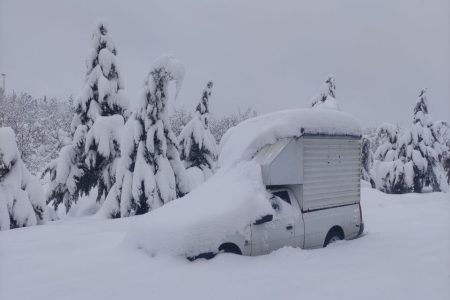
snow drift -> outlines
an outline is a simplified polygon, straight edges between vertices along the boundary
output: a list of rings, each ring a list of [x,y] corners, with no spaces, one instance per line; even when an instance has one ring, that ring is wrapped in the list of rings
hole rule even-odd
[[[224,172],[218,172],[214,176],[187,195],[168,203],[162,207],[143,216],[126,236],[125,243],[143,249],[148,254],[153,256],[161,252],[167,254],[189,256],[193,256],[203,252],[216,251],[218,246],[224,241],[228,235],[236,233],[246,236],[250,234],[249,224],[272,211],[262,182],[260,168],[255,162],[248,162],[240,164],[231,170]]]

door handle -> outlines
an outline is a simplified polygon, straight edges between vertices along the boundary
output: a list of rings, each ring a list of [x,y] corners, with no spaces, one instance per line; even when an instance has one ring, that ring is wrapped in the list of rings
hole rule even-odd
[[[292,230],[293,228],[293,226],[292,225],[288,225],[286,228],[286,230]]]

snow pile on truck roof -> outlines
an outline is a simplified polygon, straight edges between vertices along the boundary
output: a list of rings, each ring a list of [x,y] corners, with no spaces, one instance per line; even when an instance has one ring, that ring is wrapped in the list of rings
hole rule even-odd
[[[148,254],[153,256],[159,253],[187,256],[194,256],[204,252],[215,251],[221,243],[226,242],[226,237],[238,233],[245,237],[250,238],[250,224],[265,215],[273,212],[263,185],[259,165],[253,162],[244,162],[225,172],[220,171],[203,184],[185,196],[170,202],[159,208],[141,216],[137,223],[128,233],[125,239],[125,244],[142,249]]]
[[[256,152],[266,145],[273,144],[278,140],[283,138],[298,137],[305,135],[318,135],[353,136],[360,137],[362,132],[361,127],[356,119],[351,115],[345,112],[328,109],[302,109],[288,110],[271,113],[247,120],[228,130],[222,139],[220,147],[219,164],[220,167],[231,167],[240,161],[250,160]]]

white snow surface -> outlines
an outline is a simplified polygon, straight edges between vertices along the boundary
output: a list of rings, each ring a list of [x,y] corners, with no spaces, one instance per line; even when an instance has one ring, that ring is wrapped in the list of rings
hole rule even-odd
[[[220,147],[219,161],[218,162],[220,167],[231,167],[239,162],[251,159],[256,152],[266,145],[275,143],[280,138],[299,137],[303,135],[310,134],[345,135],[360,136],[362,131],[358,121],[351,115],[345,112],[333,110],[308,108],[306,109],[297,109],[281,111],[268,114],[249,119],[228,130],[222,139]]]
[[[160,299],[316,299],[366,299],[423,299],[446,300],[450,298],[450,203],[449,194],[439,193],[388,195],[372,189],[362,188],[363,215],[366,228],[364,236],[354,240],[338,242],[322,249],[304,250],[293,248],[284,248],[265,256],[251,257],[222,254],[209,261],[201,260],[190,262],[185,259],[159,255],[152,257],[139,250],[121,247],[126,231],[143,217],[137,217],[109,220],[101,220],[89,217],[52,222],[46,225],[23,228],[0,232],[0,300],[19,299],[141,299],[145,298]]]
[[[271,213],[272,209],[268,200],[268,196],[262,183],[259,165],[253,162],[246,162],[227,172],[220,172],[216,174],[203,184],[185,196],[174,200],[156,210],[144,215],[127,236],[125,243],[133,247],[141,248],[150,255],[155,255],[161,253],[185,256],[194,256],[204,252],[215,251],[220,243],[225,241],[226,236],[238,233],[244,236],[249,235],[249,225],[262,216]]]

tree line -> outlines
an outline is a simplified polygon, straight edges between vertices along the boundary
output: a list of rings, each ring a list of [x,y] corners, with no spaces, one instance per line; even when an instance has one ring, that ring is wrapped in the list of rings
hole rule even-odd
[[[383,123],[376,129],[368,130],[362,139],[362,159],[361,178],[371,183],[372,187],[376,188],[384,192],[398,194],[413,192],[420,193],[434,191],[448,191],[450,180],[450,130],[449,123],[444,120],[433,121],[429,113],[426,89],[420,91],[415,105],[412,110],[412,123],[403,130],[389,123]]]

